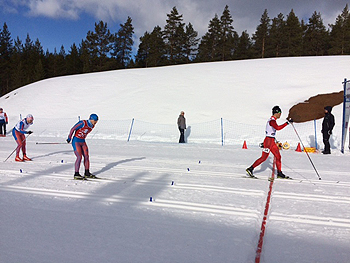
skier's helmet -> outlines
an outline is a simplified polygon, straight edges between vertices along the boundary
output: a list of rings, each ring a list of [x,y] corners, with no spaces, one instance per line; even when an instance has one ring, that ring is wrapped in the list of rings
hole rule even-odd
[[[98,117],[97,114],[91,114],[89,118],[89,120],[91,120],[98,121]]]
[[[282,113],[282,112],[279,106],[274,106],[272,109],[272,114],[278,113]]]
[[[31,120],[33,123],[34,118],[32,114],[28,114],[26,117],[27,121]]]

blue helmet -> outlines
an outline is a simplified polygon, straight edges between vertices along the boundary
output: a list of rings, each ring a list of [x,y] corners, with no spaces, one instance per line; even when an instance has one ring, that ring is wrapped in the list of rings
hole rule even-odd
[[[98,117],[97,114],[91,114],[89,118],[89,120],[91,120],[98,121]]]

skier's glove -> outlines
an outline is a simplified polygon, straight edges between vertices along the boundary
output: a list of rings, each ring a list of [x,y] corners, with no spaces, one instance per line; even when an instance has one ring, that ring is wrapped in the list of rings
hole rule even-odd
[[[331,135],[332,133],[331,129],[329,132],[328,130],[328,134]]]
[[[290,124],[294,122],[295,121],[291,118],[287,119],[288,123],[290,123]]]
[[[34,132],[32,131],[28,131],[27,134],[32,134]]]
[[[66,143],[70,143],[71,139],[68,138],[66,141],[68,142]]]

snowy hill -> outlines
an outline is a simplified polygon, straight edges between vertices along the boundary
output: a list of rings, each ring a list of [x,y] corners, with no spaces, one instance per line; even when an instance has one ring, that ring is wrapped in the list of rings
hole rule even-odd
[[[192,127],[191,142],[220,142],[220,117],[228,121],[225,127],[239,127],[239,131],[225,131],[224,135],[227,143],[242,143],[242,140],[248,140],[248,144],[255,145],[261,141],[266,120],[270,116],[272,106],[279,105],[283,112],[281,122],[287,117],[289,109],[294,105],[318,94],[337,92],[342,90],[342,81],[350,75],[349,69],[350,56],[337,56],[333,57],[308,57],[265,59],[195,64],[143,69],[133,69],[60,77],[41,81],[18,89],[0,98],[0,104],[10,117],[10,127],[16,123],[20,115],[33,114],[35,118],[36,135],[45,135],[66,136],[67,130],[79,117],[86,118],[92,112],[97,113],[100,118],[98,138],[127,138],[132,117],[136,119],[134,138],[155,141],[169,141],[176,142],[178,134],[176,120],[180,111],[185,110],[188,127]],[[336,106],[333,112],[336,119],[333,148],[339,148],[340,125],[342,116],[342,106]],[[313,123],[307,123],[305,129],[305,140],[315,133]],[[294,134],[291,133],[284,138],[292,143],[296,143]],[[127,120],[123,123],[107,122],[112,120]],[[112,132],[107,127],[118,133],[111,137]],[[236,138],[237,133],[246,137]],[[313,142],[308,142],[308,146],[315,146]],[[192,126],[203,123],[201,126]],[[247,125],[241,128],[242,123]]]
[[[181,110],[184,110],[189,121],[196,123],[211,121],[222,117],[234,121],[242,123],[264,123],[274,104],[280,105],[286,115],[290,107],[297,103],[305,100],[314,95],[342,91],[342,80],[350,75],[349,68],[350,56],[339,56],[335,57],[310,57],[266,59],[224,62],[208,63],[141,69],[122,70],[61,77],[45,80],[23,87],[0,98],[0,104],[12,117],[21,114],[31,113],[38,118],[63,118],[89,115],[92,111],[98,113],[101,119],[110,120],[128,119],[133,118],[155,123],[166,124],[173,124]]]

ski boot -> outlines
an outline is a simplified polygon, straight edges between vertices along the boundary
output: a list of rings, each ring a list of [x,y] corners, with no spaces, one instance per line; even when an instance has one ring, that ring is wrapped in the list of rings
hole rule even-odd
[[[18,162],[22,162],[25,161],[18,156],[16,156],[15,161]]]
[[[79,172],[75,172],[74,177],[75,180],[86,180],[86,178],[80,175]]]
[[[25,161],[31,161],[33,160],[25,155],[23,157],[24,162]]]
[[[91,178],[95,179],[98,178],[94,175],[90,173],[89,169],[85,170],[84,176],[87,178]]]
[[[255,176],[253,174],[254,167],[252,166],[250,166],[250,167],[246,169],[246,171],[249,176],[254,178]]]
[[[286,175],[281,172],[283,171],[278,171],[277,174],[277,178],[285,179],[289,179],[289,176],[286,176]]]

